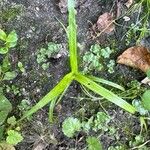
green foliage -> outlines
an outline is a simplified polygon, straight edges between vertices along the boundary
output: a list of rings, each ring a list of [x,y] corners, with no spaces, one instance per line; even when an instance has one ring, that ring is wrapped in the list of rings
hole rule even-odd
[[[99,112],[95,115],[91,116],[92,117],[81,122],[80,121],[80,120],[76,118],[70,117],[66,119],[65,120],[63,123],[62,129],[64,134],[68,137],[73,137],[77,131],[82,131],[88,134],[92,132],[92,133],[95,132],[97,133],[100,129],[101,133],[106,132],[110,135],[114,135],[116,131],[116,129],[107,124],[109,123],[111,118],[106,114],[103,112]]]
[[[28,100],[25,99],[24,98],[18,106],[19,109],[22,114],[23,114],[31,108],[31,106],[29,105],[31,105]]]
[[[8,130],[7,135],[8,133],[7,139],[6,137],[6,141],[8,144],[15,145],[16,145],[23,140],[23,139],[22,135],[18,132],[14,130]]]
[[[62,129],[63,133],[68,137],[72,137],[76,134],[74,133],[81,130],[81,122],[76,118],[70,117],[64,120],[66,121],[63,122]]]
[[[4,123],[9,113],[10,111],[11,113],[12,107],[12,106],[8,99],[3,95],[2,89],[0,89],[0,126]]]
[[[140,135],[136,135],[134,139],[131,141],[130,141],[129,145],[132,147],[139,145],[143,143],[145,139],[144,136]]]
[[[9,93],[14,93],[12,94],[21,96],[21,93],[19,87],[18,87],[14,85],[8,86],[10,85],[5,85],[6,92]]]
[[[8,124],[13,126],[14,125],[16,124],[16,118],[13,116],[9,118],[8,117],[7,122]]]
[[[126,45],[129,45],[133,39],[138,43],[140,43],[140,41],[148,35],[149,35],[149,21],[150,11],[150,7],[149,0],[139,0],[135,5],[135,7],[133,7],[132,6],[133,10],[132,9],[128,12],[132,12],[133,11],[134,13],[138,11],[138,13],[139,13],[135,23],[132,23],[129,28],[129,29],[125,35],[126,37]]]
[[[4,42],[3,46],[2,47],[0,43],[0,54],[4,55],[3,58],[2,64],[0,66],[0,81],[6,80],[10,80],[14,79],[17,75],[15,71],[11,71],[11,65],[9,59],[8,53],[10,48],[15,47],[17,43],[17,39],[18,40],[16,32],[14,30],[8,34],[8,37],[6,34],[3,30],[0,29],[0,41],[1,39],[3,43]]]
[[[18,122],[28,117],[46,105],[59,96],[70,84],[73,80],[76,80],[77,81],[88,88],[89,89],[106,99],[122,108],[129,112],[134,114],[136,111],[136,109],[131,105],[125,101],[120,97],[116,95],[112,92],[99,85],[92,80],[87,77],[83,75],[78,71],[77,60],[77,43],[76,38],[77,40],[76,33],[76,26],[77,28],[75,17],[75,12],[76,12],[74,8],[75,6],[74,0],[69,0],[68,2],[69,20],[69,29],[67,34],[69,39],[70,58],[71,70],[71,72],[66,75],[51,91],[34,106],[28,111],[23,115],[23,116]],[[104,57],[108,57],[108,55],[104,54],[102,55],[107,55]],[[46,51],[44,50],[43,50],[44,52]],[[108,50],[107,50],[108,52],[110,51]]]
[[[18,67],[22,73],[25,73],[25,69],[22,63],[23,62],[18,62]]]
[[[96,116],[96,119],[94,121],[94,125],[93,130],[97,131],[98,130],[108,131],[108,123],[110,122],[110,118],[106,113],[102,112],[98,112]]]
[[[111,61],[107,62],[107,59],[111,57],[110,56],[112,53],[114,51],[109,48],[111,47],[101,48],[100,45],[96,44],[94,45],[92,45],[89,52],[86,52],[84,56],[83,57],[83,68],[84,66],[83,72],[85,73],[89,73],[94,70],[98,71],[102,71],[102,69],[107,68],[107,69],[109,73],[113,73],[114,71],[113,67],[114,69],[115,61],[113,60],[109,60]]]
[[[4,54],[8,53],[9,48],[15,47],[17,43],[18,38],[16,32],[14,30],[12,31],[7,35],[6,34],[1,28],[0,31],[0,41],[1,39],[3,43],[4,44],[0,45],[0,54]]]
[[[122,146],[111,146],[107,149],[110,150],[127,150]]]
[[[93,116],[89,119],[87,120],[89,121],[83,121],[82,124],[83,131],[85,131],[87,133],[90,131],[93,126],[94,123],[93,122],[94,117]]]
[[[120,93],[118,93],[119,96],[125,99],[128,99],[133,100],[140,96],[141,96],[141,95],[145,90],[145,88],[141,86],[141,83],[136,80],[132,80],[131,82],[127,83],[127,90],[124,91]]]
[[[150,112],[150,90],[149,90],[145,91],[145,92],[142,96],[142,103],[145,109],[149,110]]]
[[[99,140],[95,137],[89,137],[86,139],[88,146],[88,150],[102,150],[102,146]]]
[[[115,60],[114,62],[114,60],[110,60],[108,64],[107,63],[108,72],[110,73],[114,73]]]
[[[17,75],[15,71],[11,71],[13,72],[6,72],[4,76],[3,80],[10,80],[14,79]]]
[[[48,59],[57,57],[57,54],[61,51],[62,47],[62,46],[61,44],[57,44],[52,42],[49,42],[47,48],[41,48],[38,53],[37,56],[37,63],[42,65],[42,67],[44,70],[48,69],[49,65],[50,67],[50,62],[48,62]]]
[[[140,100],[134,99],[132,102],[133,105],[137,110],[140,114],[141,115],[147,115],[148,114],[148,110],[144,108],[141,101]]]
[[[0,22],[6,22],[10,21],[14,19],[19,15],[22,13],[22,5],[20,5],[14,4],[16,5],[12,5],[4,8],[5,9],[0,10],[0,14],[1,18],[0,16]]]

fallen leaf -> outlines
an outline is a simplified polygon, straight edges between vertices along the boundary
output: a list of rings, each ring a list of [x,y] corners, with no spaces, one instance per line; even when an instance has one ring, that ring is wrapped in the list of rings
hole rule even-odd
[[[112,32],[115,28],[115,25],[113,23],[113,14],[107,12],[99,16],[98,20],[96,24],[97,28],[99,31],[103,31],[103,32],[108,34]]]
[[[150,54],[147,49],[148,48],[146,48],[142,46],[136,46],[129,48],[124,52],[123,53],[123,54],[118,57],[117,62],[118,63],[126,65],[132,67],[137,68],[143,71],[143,72],[147,72],[150,68]]]
[[[133,4],[133,0],[128,0],[125,4],[127,7],[128,8]]]

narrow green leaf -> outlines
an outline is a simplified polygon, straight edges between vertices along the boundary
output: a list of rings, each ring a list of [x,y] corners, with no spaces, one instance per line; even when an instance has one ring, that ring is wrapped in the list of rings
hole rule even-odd
[[[125,101],[121,98],[116,95],[110,91],[99,85],[90,79],[86,77],[79,73],[80,74],[76,74],[75,79],[76,80],[80,83],[82,84],[94,92],[100,95],[108,100],[113,103],[124,109],[129,112],[133,114],[136,112],[136,109],[131,105]]]
[[[68,0],[68,4],[69,18],[69,28],[68,26],[69,30],[68,34],[69,38],[69,43],[70,57],[70,61],[72,72],[76,72],[77,74],[78,70],[77,55],[77,34],[76,36],[77,31],[77,27],[75,18],[75,14],[76,12],[74,8],[75,7],[75,3],[74,0]]]
[[[61,94],[72,81],[74,78],[73,74],[71,73],[67,74],[52,90],[44,97],[34,106],[28,111],[24,114],[24,115],[18,122],[23,120],[24,119],[28,117],[43,107],[55,98]]]
[[[49,122],[52,123],[53,123],[53,118],[54,108],[56,104],[57,98],[57,97],[53,99],[50,104],[49,109],[49,115],[48,113],[49,117]]]
[[[55,105],[57,105],[59,103],[66,92],[70,84],[68,84],[66,88],[62,93],[58,99],[58,97],[54,98],[55,99],[51,101],[49,109],[49,119],[50,123],[53,123],[53,114]]]
[[[148,129],[147,131],[147,125],[144,117],[141,116],[140,119],[141,133],[144,127],[147,133]]]
[[[7,36],[5,32],[1,29],[0,30],[0,40],[1,40],[5,41]]]
[[[101,78],[93,76],[87,76],[87,77],[96,82],[105,84],[111,86],[120,90],[125,91],[125,89],[121,86],[115,83]]]

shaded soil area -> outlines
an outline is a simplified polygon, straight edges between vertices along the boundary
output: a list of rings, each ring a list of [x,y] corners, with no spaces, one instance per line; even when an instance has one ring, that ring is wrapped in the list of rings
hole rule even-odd
[[[21,96],[16,96],[12,94],[6,94],[13,104],[14,109],[12,113],[19,117],[19,111],[15,107],[24,99],[28,100],[31,106],[33,105],[52,89],[64,75],[70,71],[69,62],[68,60],[69,54],[63,55],[57,59],[53,59],[47,60],[50,62],[50,66],[47,70],[43,70],[36,60],[38,50],[49,42],[59,43],[63,45],[63,49],[64,53],[68,52],[67,41],[67,35],[58,21],[58,18],[67,28],[67,12],[65,2],[61,6],[59,0],[0,0],[0,27],[9,32],[14,29],[17,32],[19,39],[17,47],[11,50],[11,56],[13,67],[16,68],[17,62],[21,61],[25,67],[26,73],[18,75],[13,81],[8,84],[13,84],[20,88]],[[80,150],[86,149],[86,134],[83,132],[78,133],[74,138],[67,138],[62,132],[62,123],[65,118],[75,114],[80,117],[80,113],[78,112],[81,108],[85,108],[86,112],[86,117],[88,118],[99,111],[103,111],[98,102],[93,102],[84,100],[80,102],[80,97],[84,97],[81,86],[77,82],[73,82],[60,103],[56,106],[54,114],[55,118],[55,123],[50,125],[48,118],[48,105],[34,115],[31,121],[24,122],[22,134],[25,140],[16,146],[17,150],[39,150],[43,149],[48,150],[69,150],[73,149]],[[109,35],[103,35],[94,39],[91,35],[91,30],[92,24],[95,24],[99,16],[103,13],[115,10],[116,1],[111,0],[107,1],[101,0],[78,0],[76,4],[78,31],[78,43],[81,45],[79,49],[79,56],[85,55],[83,54],[89,50],[90,46],[95,43],[98,43],[104,47],[107,46],[111,46],[114,42],[117,49],[116,53],[111,56],[114,59],[123,52],[125,48],[129,47],[135,44],[134,39],[127,47],[122,36],[126,33],[127,29],[117,26],[113,34]],[[109,146],[124,145],[129,146],[129,142],[134,140],[136,134],[140,133],[140,123],[138,117],[131,115],[112,104],[106,102],[104,105],[109,115],[114,119],[111,123],[116,129],[116,134],[110,136],[107,132],[101,133],[92,132],[91,135],[101,135],[100,138],[104,150],[107,150]],[[115,69],[115,73],[111,74],[105,71],[100,73],[94,72],[97,75],[115,82],[127,87],[127,83],[135,79],[139,81],[145,77],[143,73],[137,70],[121,65],[116,65]],[[80,67],[82,70],[82,57],[78,58],[81,63]],[[127,0],[120,0],[122,6]],[[127,21],[123,23],[119,20],[122,25],[128,25]],[[130,22],[134,21],[134,15]]]

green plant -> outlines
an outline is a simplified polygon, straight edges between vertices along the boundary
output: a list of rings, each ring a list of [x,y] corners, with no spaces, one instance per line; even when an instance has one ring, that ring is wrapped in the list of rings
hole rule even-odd
[[[146,110],[150,111],[150,90],[149,90],[145,91],[145,92],[142,96],[142,103],[145,109],[148,109]]]
[[[8,144],[15,145],[16,145],[23,140],[23,138],[19,132],[14,130],[8,130],[7,135],[8,133],[7,139],[6,137],[6,141]]]
[[[3,94],[2,89],[0,91],[0,104],[1,102],[0,109],[0,140],[3,140],[5,131],[6,129],[6,122],[5,124],[6,119],[7,119],[7,125],[8,123],[10,126],[14,126],[16,123],[16,118],[13,116],[9,118],[8,119],[7,118],[8,117],[8,115],[12,110],[12,105],[9,101]],[[8,137],[7,135],[6,142],[9,144],[15,145],[17,144],[21,141],[22,141],[23,138],[19,132],[14,130],[7,130]]]
[[[25,73],[25,69],[22,63],[23,62],[18,62],[18,66],[19,70],[23,73]]]
[[[61,44],[57,44],[52,42],[49,42],[47,48],[41,48],[37,55],[37,63],[42,65],[42,67],[45,71],[48,67],[49,69],[50,63],[49,64],[48,59],[58,56],[56,55],[61,51],[62,47],[62,46]]]
[[[127,149],[122,146],[111,146],[107,149],[110,150],[125,150]]]
[[[88,146],[88,150],[102,150],[102,146],[99,140],[95,137],[89,137],[86,139]]]
[[[90,131],[94,131],[96,132],[100,130],[102,132],[107,132],[114,134],[115,130],[114,128],[108,125],[108,123],[109,123],[111,119],[110,116],[103,112],[98,112],[97,114],[92,116],[87,120],[87,119],[81,122],[80,121],[78,118],[69,117],[65,119],[62,126],[62,130],[64,134],[68,137],[73,137],[77,131],[81,131],[81,130],[88,134]]]
[[[76,32],[77,28],[75,17],[76,12],[74,8],[75,4],[74,0],[68,0],[69,21],[69,25],[67,34],[69,39],[70,60],[71,70],[71,72],[64,76],[64,77],[51,91],[34,106],[22,116],[22,118],[17,122],[21,121],[34,113],[40,109],[44,106],[52,101],[60,95],[70,84],[73,80],[75,80],[79,82],[81,84],[85,86],[89,89],[108,100],[113,103],[124,109],[129,112],[133,114],[136,112],[136,109],[131,105],[110,91],[106,89],[89,78],[78,71],[77,51],[77,39],[76,35],[77,31]]]
[[[113,70],[115,64],[114,60],[109,60],[111,61],[107,62],[107,59],[111,57],[110,56],[113,51],[113,50],[110,49],[110,47],[102,48],[101,49],[100,45],[96,44],[94,45],[92,45],[89,52],[86,52],[83,57],[83,68],[84,66],[83,73],[87,74],[88,73],[89,73],[94,70],[98,71],[102,71],[105,68],[107,68],[109,73],[113,73],[114,72],[114,68]],[[105,58],[105,62],[104,60]]]
[[[107,131],[109,129],[108,124],[109,123],[111,119],[110,118],[106,113],[102,112],[98,112],[96,116],[96,119],[94,121],[94,125],[93,130],[95,131],[100,130]]]
[[[2,88],[0,88],[0,105],[1,103],[0,108],[0,129],[2,125],[3,127],[3,124],[5,121],[9,113],[10,111],[11,113],[12,107],[12,106],[8,99],[4,96]]]
[[[141,101],[137,99],[134,99],[132,102],[133,105],[137,110],[140,114],[141,115],[147,115],[148,114],[148,110],[144,108]]]
[[[7,35],[1,28],[0,31],[0,40],[2,41],[0,47],[0,54],[5,54],[9,52],[7,51],[11,48],[16,46],[18,38],[17,39],[17,35],[15,31],[14,30]]]
[[[76,132],[81,130],[81,122],[76,118],[70,117],[64,120],[66,121],[63,122],[62,129],[63,133],[68,137],[73,137],[75,133]]]
[[[3,93],[3,89],[6,88],[6,90],[13,90],[14,94],[18,94],[18,88],[16,88],[13,84],[11,88],[3,82],[6,80],[6,81],[14,79],[17,75],[16,71],[12,71],[11,68],[11,64],[9,60],[9,54],[8,56],[9,49],[16,46],[18,38],[17,39],[17,35],[15,31],[10,32],[10,34],[6,35],[6,33],[2,30],[0,28],[0,55],[3,55],[3,59],[1,64],[0,67],[0,105],[0,140],[4,140],[4,134],[8,133],[7,134],[6,143],[3,142],[1,143],[0,144],[2,147],[8,147],[10,148],[9,144],[15,145],[19,143],[23,138],[19,132],[15,130],[13,130],[7,129],[7,126],[14,126],[16,123],[16,118],[13,116],[11,117],[7,119],[9,112],[10,113],[12,110],[12,105],[8,99],[7,99]],[[7,124],[6,122],[6,118],[7,120]]]
[[[148,0],[137,0],[137,2],[131,9],[129,12],[136,12],[134,11],[138,12],[137,18],[135,23],[132,23],[129,28],[129,29],[125,35],[126,37],[126,45],[129,45],[132,39],[134,39],[138,44],[145,36],[149,35],[149,24],[150,8],[150,1]]]
[[[10,48],[15,47],[17,43],[17,39],[18,40],[16,32],[14,30],[7,35],[4,31],[0,29],[0,54],[4,56],[2,57],[4,57],[1,65],[0,66],[0,83],[5,80],[10,80],[14,79],[17,75],[15,71],[11,71],[11,65],[9,59],[8,53]]]

